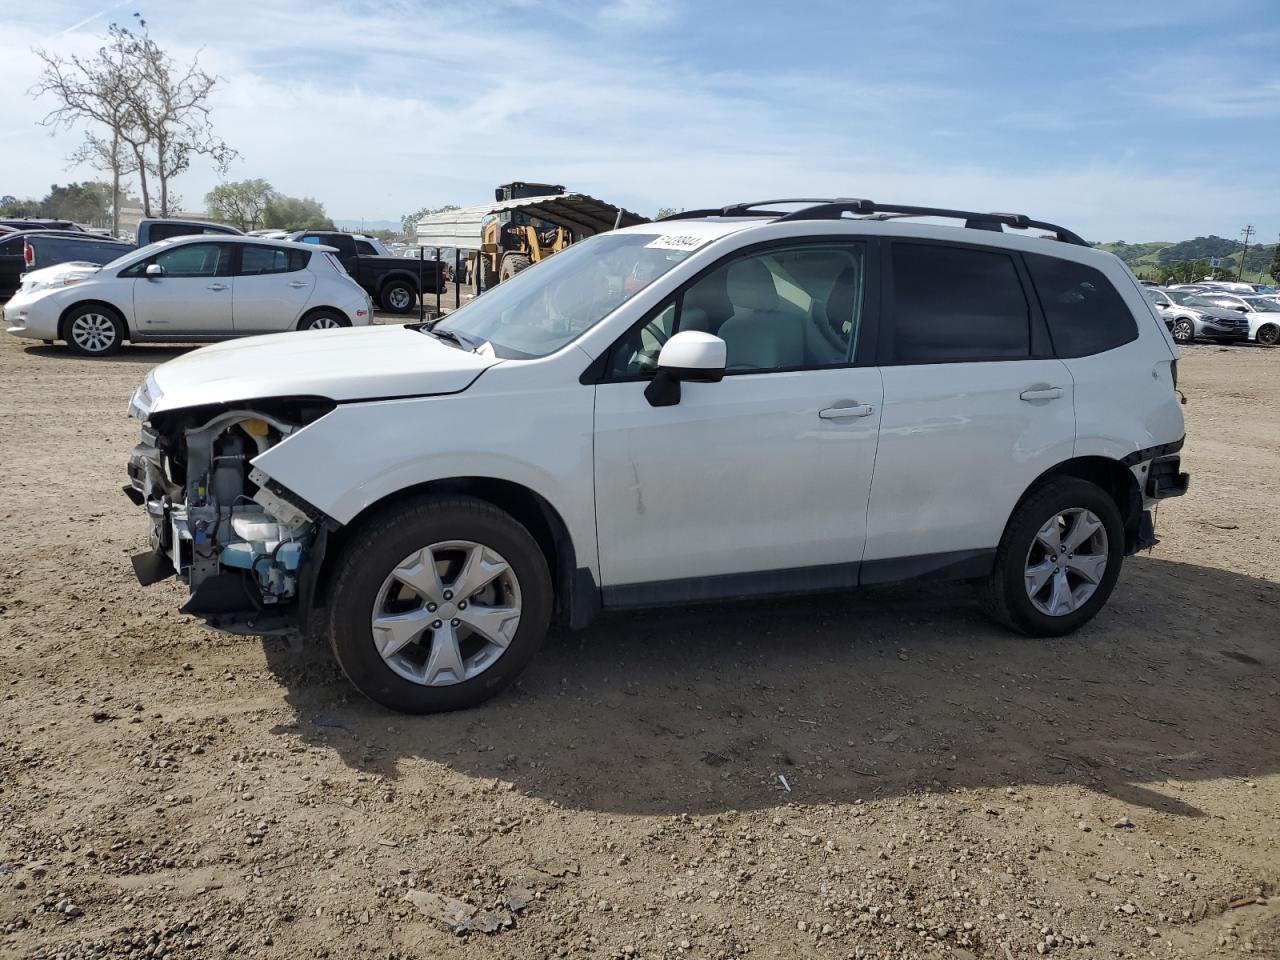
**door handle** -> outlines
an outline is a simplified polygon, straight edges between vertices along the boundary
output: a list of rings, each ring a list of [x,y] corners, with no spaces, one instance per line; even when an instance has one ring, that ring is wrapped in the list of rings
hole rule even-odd
[[[1026,401],[1049,400],[1060,398],[1064,396],[1064,392],[1062,388],[1056,387],[1049,387],[1045,388],[1039,388],[1027,389],[1020,393],[1020,399]]]
[[[294,280],[289,283],[289,287],[290,286],[294,288],[301,288],[310,285],[304,281]]]
[[[839,406],[826,408],[819,411],[818,416],[826,420],[837,420],[869,417],[875,410],[871,405],[861,405]]]
[[[215,283],[208,285],[208,289],[215,291],[221,291],[227,289],[227,285],[220,283]]]

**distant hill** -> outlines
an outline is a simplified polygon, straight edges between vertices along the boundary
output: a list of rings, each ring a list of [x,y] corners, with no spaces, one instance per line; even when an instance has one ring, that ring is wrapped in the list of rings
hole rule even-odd
[[[1153,278],[1158,269],[1178,261],[1217,258],[1222,259],[1221,269],[1236,271],[1239,263],[1240,241],[1211,235],[1182,241],[1166,241],[1131,244],[1121,241],[1093,244],[1096,248],[1117,254],[1141,279]],[[1266,271],[1272,262],[1276,244],[1250,244],[1245,271],[1250,281],[1257,280],[1257,271]]]

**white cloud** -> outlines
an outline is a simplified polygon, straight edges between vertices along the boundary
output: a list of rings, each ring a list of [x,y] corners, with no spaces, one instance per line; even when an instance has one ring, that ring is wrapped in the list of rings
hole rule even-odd
[[[1063,104],[1033,101],[998,113],[960,81],[930,82],[907,61],[896,71],[860,53],[844,63],[785,68],[750,58],[725,58],[738,69],[717,69],[664,52],[665,45],[633,42],[627,30],[661,30],[681,9],[647,0],[600,6],[578,0],[525,8],[519,2],[453,19],[400,0],[363,12],[320,0],[284,0],[271,5],[227,4],[167,10],[151,27],[180,60],[203,46],[202,63],[225,79],[213,98],[215,128],[242,153],[229,177],[264,177],[286,193],[316,196],[336,218],[392,219],[426,204],[481,202],[504,179],[550,180],[651,213],[660,206],[694,207],[776,195],[834,195],[1026,212],[1065,223],[1092,238],[1155,239],[1233,230],[1237,220],[1259,223],[1258,197],[1272,197],[1270,216],[1280,228],[1275,173],[1222,183],[1165,149],[1146,155],[1107,142],[1098,156],[1077,149],[1065,160],[1062,149],[1101,117],[1078,98]],[[35,125],[48,106],[11,96],[0,120],[0,193],[40,194],[69,175],[64,158],[78,142],[72,134],[53,139]],[[0,34],[0,90],[26,90],[39,70],[29,49],[86,13],[61,10]],[[218,181],[212,169],[196,165],[176,186],[191,204]],[[91,50],[108,17],[55,41],[59,50]],[[999,149],[1005,139],[1020,146],[1016,154]]]

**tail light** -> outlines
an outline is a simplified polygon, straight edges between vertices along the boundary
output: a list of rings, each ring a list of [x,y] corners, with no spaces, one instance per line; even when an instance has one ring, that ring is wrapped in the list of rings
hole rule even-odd
[[[29,242],[24,240],[23,254],[26,267],[33,267],[35,263],[35,254],[34,249]]]

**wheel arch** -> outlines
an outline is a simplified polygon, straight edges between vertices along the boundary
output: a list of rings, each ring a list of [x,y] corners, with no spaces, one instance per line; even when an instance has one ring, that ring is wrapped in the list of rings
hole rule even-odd
[[[599,590],[590,571],[579,568],[576,550],[567,526],[555,507],[537,492],[512,481],[482,476],[466,476],[432,480],[404,488],[368,505],[340,529],[329,535],[318,576],[318,583],[326,583],[336,558],[348,538],[373,516],[394,508],[397,504],[416,497],[432,495],[466,495],[482,500],[509,514],[529,531],[543,553],[551,575],[555,600],[554,615],[556,622],[575,629],[585,626],[600,607]],[[312,606],[322,606],[326,590],[316,592]]]
[[[393,270],[379,278],[377,285],[379,299],[388,285],[393,282],[402,282],[409,286],[417,295],[421,291],[417,276],[408,270]],[[423,283],[427,282],[424,277]]]
[[[120,321],[124,328],[124,339],[131,339],[131,331],[129,322],[123,310],[108,301],[99,299],[78,300],[61,311],[58,322],[58,338],[64,341],[68,340],[66,327],[69,316],[72,312],[83,307],[94,306],[109,311]]]
[[[345,318],[349,325],[353,323],[352,319],[346,310],[337,307],[326,305],[318,305],[316,306],[307,308],[298,319],[295,324],[294,330],[301,330],[304,323],[311,317],[319,313],[335,313]]]
[[[1138,542],[1143,511],[1143,498],[1138,482],[1132,471],[1119,460],[1099,455],[1087,455],[1071,458],[1050,468],[1037,477],[1026,489],[1011,512],[1010,517],[1034,491],[1048,481],[1058,477],[1073,477],[1093,483],[1109,495],[1119,510],[1124,526],[1126,555],[1134,551]]]

